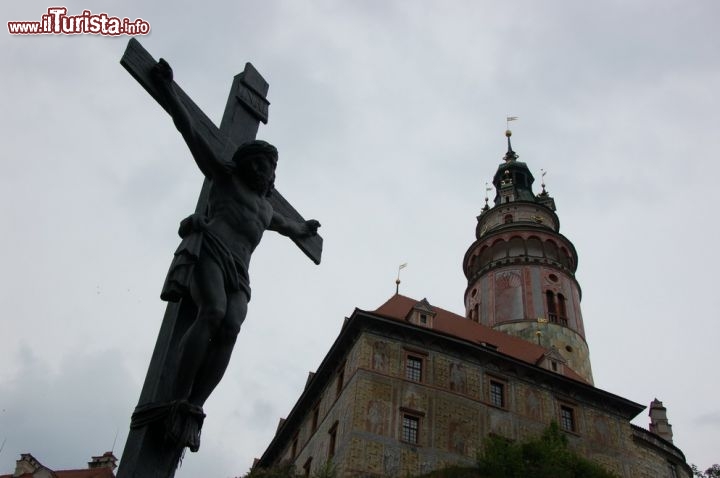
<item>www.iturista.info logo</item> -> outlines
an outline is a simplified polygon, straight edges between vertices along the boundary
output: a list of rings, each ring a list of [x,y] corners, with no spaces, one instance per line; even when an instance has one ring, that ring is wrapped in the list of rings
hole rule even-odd
[[[105,13],[94,14],[89,10],[84,10],[80,15],[67,15],[67,7],[50,7],[42,16],[40,21],[7,21],[9,34],[28,35],[51,34],[91,34],[115,36],[120,35],[147,35],[150,31],[150,24],[140,18],[133,20],[111,16]]]

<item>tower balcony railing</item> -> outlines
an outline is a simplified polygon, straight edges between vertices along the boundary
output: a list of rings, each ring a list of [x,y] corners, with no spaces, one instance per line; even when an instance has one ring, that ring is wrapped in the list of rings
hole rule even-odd
[[[552,323],[567,327],[568,325],[568,319],[565,317],[561,317],[556,314],[550,312],[549,317],[549,322]]]

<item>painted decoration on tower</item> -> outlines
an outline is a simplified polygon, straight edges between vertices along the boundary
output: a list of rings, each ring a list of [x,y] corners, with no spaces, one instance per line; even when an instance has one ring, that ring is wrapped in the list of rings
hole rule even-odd
[[[423,411],[427,409],[427,397],[423,394],[418,391],[417,387],[410,385],[403,391],[402,398],[402,406],[406,407],[410,409],[419,411]]]
[[[488,410],[489,416],[489,424],[490,432],[503,437],[510,438],[513,436],[511,418],[507,412],[499,410],[490,409]]]
[[[542,399],[538,391],[533,388],[526,388],[521,396],[522,404],[522,408],[525,415],[533,420],[540,421],[542,420]]]
[[[524,318],[522,284],[521,274],[516,270],[502,271],[496,275],[495,280],[496,311],[495,322],[510,320],[520,320]]]
[[[382,341],[378,341],[373,344],[372,369],[382,372],[387,373],[388,369],[388,363],[387,344]]]
[[[389,407],[388,403],[382,400],[371,400],[368,402],[366,415],[365,428],[368,432],[382,435],[386,434],[386,424],[389,420],[388,419],[389,414],[388,411]]]
[[[471,427],[468,421],[452,421],[449,426],[449,442],[448,449],[452,452],[463,455],[467,455],[468,444],[471,434]]]
[[[604,446],[619,446],[618,439],[614,436],[612,424],[605,415],[597,413],[590,413],[591,427],[590,433],[593,440]]]
[[[465,367],[460,363],[450,363],[450,390],[460,393],[466,393],[466,374]]]
[[[386,476],[397,476],[400,471],[400,454],[397,447],[386,446],[384,450],[383,459],[383,469]]]

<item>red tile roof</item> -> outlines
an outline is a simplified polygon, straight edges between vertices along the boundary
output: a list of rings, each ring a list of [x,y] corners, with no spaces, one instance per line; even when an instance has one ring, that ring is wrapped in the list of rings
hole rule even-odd
[[[94,469],[59,470],[57,471],[53,471],[54,476],[58,478],[115,478],[113,471],[109,468],[96,468]],[[25,473],[16,477],[12,474],[8,474],[0,475],[0,478],[33,478],[33,473]]]
[[[57,471],[55,472],[58,478],[114,478],[115,476],[110,468],[96,468],[94,469],[87,469],[67,470]]]
[[[487,344],[496,347],[496,351],[536,366],[549,349],[525,340],[493,329],[441,308],[431,305],[436,314],[432,322],[432,330],[452,336],[478,345]],[[402,295],[396,294],[373,312],[379,315],[396,320],[405,321],[411,311],[420,301]],[[566,377],[588,384],[586,380],[565,364],[563,368],[563,373]]]

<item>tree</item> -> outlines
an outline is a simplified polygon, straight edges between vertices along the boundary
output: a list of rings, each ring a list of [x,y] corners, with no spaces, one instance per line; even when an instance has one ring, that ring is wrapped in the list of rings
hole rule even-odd
[[[617,476],[603,468],[598,464],[582,457],[569,448],[567,436],[561,431],[556,423],[552,423],[542,434],[539,438],[533,439],[523,443],[512,443],[505,439],[497,437],[489,437],[484,446],[483,451],[478,461],[479,475],[484,478],[580,478],[612,478]]]
[[[238,478],[295,478],[296,476],[295,466],[291,463],[288,462],[268,468],[264,468],[254,467],[247,473]]]
[[[540,437],[521,443],[516,443],[501,437],[491,436],[486,439],[478,459],[477,467],[448,467],[423,476],[425,478],[618,478],[615,474],[606,470],[598,464],[582,457],[569,448],[567,437],[554,422],[543,433]]]
[[[240,478],[297,478],[304,475],[297,474],[295,467],[292,463],[287,462],[268,468],[261,468],[257,467],[252,469]],[[336,472],[334,464],[328,461],[324,464],[311,475],[311,478],[336,478]]]
[[[713,465],[709,468],[703,472],[698,469],[696,465],[693,464],[692,467],[693,475],[698,478],[720,478],[720,465],[716,464]]]

